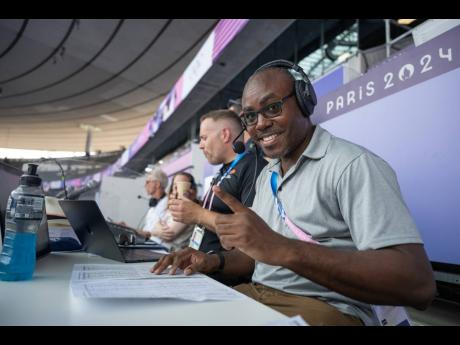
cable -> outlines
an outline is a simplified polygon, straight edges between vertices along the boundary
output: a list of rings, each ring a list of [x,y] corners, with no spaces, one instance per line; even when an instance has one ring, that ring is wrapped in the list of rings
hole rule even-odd
[[[53,160],[54,160],[59,167],[61,171],[61,179],[63,182],[63,187],[66,201],[68,198],[68,196],[65,181],[65,174],[63,169],[61,165],[58,161],[58,160],[54,158]]]
[[[47,161],[53,161],[57,164],[61,171],[61,179],[63,182],[63,186],[64,190],[65,200],[69,199],[68,198],[66,186],[65,181],[65,175],[64,170],[62,167],[62,166],[56,158],[40,158],[39,161],[39,163]]]
[[[244,206],[251,193],[252,189],[255,188],[255,183],[257,178],[258,166],[258,159],[259,154],[257,144],[254,143],[255,151],[255,162],[256,160],[254,174],[253,179],[250,190],[245,199],[242,203]]]
[[[150,209],[150,206],[141,218],[136,227],[137,230],[142,230],[144,229],[140,229],[139,226],[140,226],[142,221],[144,221],[145,218]]]

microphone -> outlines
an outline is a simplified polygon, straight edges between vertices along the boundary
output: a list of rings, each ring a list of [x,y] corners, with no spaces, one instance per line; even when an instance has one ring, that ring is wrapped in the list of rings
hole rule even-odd
[[[141,195],[137,195],[137,199],[141,199],[148,200],[149,202],[149,207],[155,207],[157,205],[158,201],[157,199],[153,198],[148,198]]]
[[[235,153],[240,154],[244,152],[245,151],[245,147],[244,143],[240,141],[236,142],[236,140],[240,137],[241,137],[246,129],[247,128],[243,128],[243,129],[237,137],[233,140],[232,144],[232,148]]]
[[[70,200],[76,200],[82,194],[90,190],[99,186],[99,182],[95,181],[96,180],[91,180],[83,187],[73,191],[68,194],[67,199]]]

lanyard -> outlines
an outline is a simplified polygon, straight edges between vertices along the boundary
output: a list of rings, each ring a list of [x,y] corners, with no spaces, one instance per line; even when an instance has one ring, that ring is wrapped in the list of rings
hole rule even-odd
[[[216,185],[219,186],[225,178],[229,175],[232,170],[238,163],[247,153],[248,152],[244,152],[244,153],[238,155],[218,181]],[[214,184],[215,178],[211,181],[211,184],[206,194],[203,204],[203,208],[205,208],[206,203],[209,196],[211,194],[211,198],[208,209],[211,210],[211,208],[213,201],[214,197],[214,193],[210,193]]]
[[[278,173],[272,170],[272,174],[270,180],[270,184],[275,201],[279,214],[281,218],[292,232],[297,236],[297,238],[303,241],[318,244],[318,242],[312,239],[312,236],[305,231],[301,229],[291,221],[287,215],[279,198],[277,194],[278,177]]]
[[[279,198],[277,195],[277,189],[278,173],[277,173],[273,171],[271,176],[270,183],[272,191],[279,214],[283,221],[285,221],[286,214]]]
[[[371,305],[373,311],[377,318],[380,325],[406,326],[410,326],[410,320],[404,307],[398,306],[391,306]],[[297,238],[306,242],[317,244],[320,244],[313,239],[311,235],[302,230],[298,227],[288,218],[280,200],[277,194],[278,173],[273,171],[271,176],[270,183],[272,191],[278,210],[280,216],[291,231],[293,231]]]

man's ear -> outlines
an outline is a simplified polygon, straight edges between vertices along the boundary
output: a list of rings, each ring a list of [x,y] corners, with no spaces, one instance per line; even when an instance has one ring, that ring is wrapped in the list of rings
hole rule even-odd
[[[221,131],[221,138],[224,144],[231,142],[231,132],[229,128],[223,128]]]

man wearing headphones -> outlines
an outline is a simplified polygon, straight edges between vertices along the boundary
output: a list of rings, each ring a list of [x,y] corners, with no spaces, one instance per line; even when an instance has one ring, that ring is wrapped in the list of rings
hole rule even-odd
[[[235,248],[224,253],[223,257],[192,252],[180,257],[163,257],[151,270],[157,274],[171,263],[174,273],[176,266],[185,269],[186,274],[221,270],[223,274],[236,275],[249,273],[256,262],[251,283],[238,285],[235,289],[289,316],[300,315],[311,325],[367,325],[378,324],[372,304],[389,306],[404,305],[425,309],[434,297],[435,289],[433,274],[417,229],[401,196],[395,173],[385,161],[364,148],[336,137],[319,126],[314,126],[309,118],[317,101],[313,88],[300,67],[284,60],[278,60],[263,66],[248,80],[244,89],[242,118],[251,136],[273,160],[260,174],[252,209],[245,207],[221,189],[214,187],[215,194],[232,209],[233,214],[216,216],[216,231],[224,248]]]
[[[149,204],[149,209],[142,222],[139,229],[135,232],[140,236],[144,237],[149,240],[156,225],[162,217],[166,210],[167,206],[166,190],[168,185],[168,178],[165,172],[158,168],[156,168],[147,175],[145,183],[145,189],[147,193],[151,198]]]

